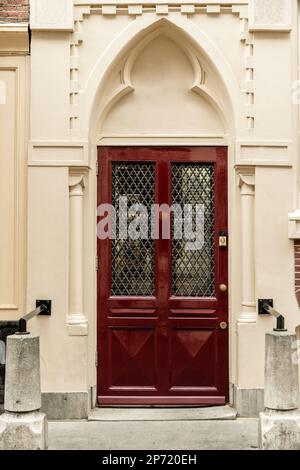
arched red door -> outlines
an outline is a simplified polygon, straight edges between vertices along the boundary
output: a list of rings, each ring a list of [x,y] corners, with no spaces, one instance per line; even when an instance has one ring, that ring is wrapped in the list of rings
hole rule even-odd
[[[188,148],[142,147],[99,147],[98,205],[112,204],[115,209],[114,223],[109,227],[112,237],[98,240],[98,356],[98,404],[166,404],[210,405],[227,403],[228,399],[228,303],[227,192],[227,149],[223,147],[192,147]],[[99,217],[100,227],[104,227],[106,212]],[[136,204],[142,204],[142,215],[136,211]],[[197,219],[201,228],[198,234]],[[168,223],[171,228],[168,237]]]

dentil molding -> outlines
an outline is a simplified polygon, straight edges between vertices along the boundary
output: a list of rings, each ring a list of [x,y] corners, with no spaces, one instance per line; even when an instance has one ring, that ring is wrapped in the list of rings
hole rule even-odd
[[[79,58],[81,46],[85,40],[83,24],[91,15],[99,15],[108,16],[112,19],[122,15],[134,16],[137,22],[143,16],[155,13],[158,18],[167,18],[169,14],[185,15],[190,21],[194,14],[206,14],[220,20],[222,14],[231,14],[238,17],[240,23],[239,27],[240,41],[245,45],[245,82],[241,92],[246,95],[244,110],[245,123],[250,134],[254,127],[254,69],[254,57],[253,34],[249,32],[248,23],[248,0],[235,0],[229,1],[221,0],[217,1],[213,0],[200,1],[178,0],[157,1],[145,0],[131,0],[130,4],[124,0],[74,0],[74,29],[70,37],[70,74],[72,78],[70,82],[70,101],[69,124],[70,130],[78,131],[79,107],[79,96],[81,91],[79,86],[80,62]],[[116,92],[115,100],[121,95],[131,92],[133,88],[130,82],[122,84]],[[200,95],[207,92],[205,85],[197,80],[192,90]]]
[[[129,2],[121,0],[30,0],[30,26],[32,30],[74,31],[74,25],[76,30],[76,21],[82,20],[82,15],[88,15],[91,13],[96,13],[109,16],[113,16],[119,13],[124,14],[124,10],[129,16],[137,16],[143,14],[144,11],[155,10],[157,15],[167,15],[170,10],[178,9],[183,14],[192,14],[199,10],[208,14],[217,15],[221,13],[225,8],[226,12],[229,8],[233,13],[239,14],[243,17],[247,16],[248,0],[233,0],[230,2],[222,0],[217,1],[213,0],[200,1],[174,0],[161,1],[137,0],[132,0]]]
[[[126,6],[129,15],[139,15],[143,13],[143,6],[149,9],[150,3],[158,15],[167,15],[170,7],[173,9],[179,6],[183,14],[191,14],[195,13],[197,9],[205,9],[206,13],[216,15],[220,14],[224,8],[231,8],[233,12],[243,11],[242,15],[247,17],[248,3],[249,5],[249,31],[280,31],[285,32],[291,30],[291,19],[292,4],[291,0],[232,0],[231,2],[220,0],[193,1],[189,2],[182,0],[180,1],[168,0],[162,3],[161,1],[133,0],[130,3],[120,0],[30,0],[30,25],[32,30],[58,30],[73,31],[74,27],[74,9],[79,10],[96,10],[105,15],[116,15],[119,9],[123,10]]]

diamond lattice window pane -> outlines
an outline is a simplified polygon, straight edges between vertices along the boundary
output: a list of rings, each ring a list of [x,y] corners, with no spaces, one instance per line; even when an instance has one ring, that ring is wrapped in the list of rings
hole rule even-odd
[[[207,297],[213,297],[215,293],[215,257],[214,234],[215,215],[214,202],[214,164],[181,164],[177,163],[172,165],[172,203],[180,205],[183,211],[183,204],[192,204],[193,226],[193,230],[195,230],[196,211],[196,204],[202,205],[203,211],[203,227],[204,231],[203,238],[204,242],[200,249],[192,250],[187,250],[186,244],[189,240],[184,236],[184,230],[182,240],[173,238],[172,245],[172,294],[176,296]],[[175,231],[174,223],[177,221],[174,216],[173,221],[173,235]]]
[[[123,215],[120,219],[119,202],[119,198],[126,196],[128,208],[135,204],[142,204],[147,208],[148,214],[151,214],[151,207],[155,202],[155,167],[153,163],[112,163],[112,203],[116,211],[116,239],[112,241],[112,295],[125,296],[140,296],[154,295],[155,289],[155,247],[154,242],[151,238],[151,224],[150,217],[141,222],[146,225],[149,236],[145,239],[134,240],[128,237],[127,239],[120,239],[120,227],[123,229],[129,226],[132,220],[128,216],[128,224]]]

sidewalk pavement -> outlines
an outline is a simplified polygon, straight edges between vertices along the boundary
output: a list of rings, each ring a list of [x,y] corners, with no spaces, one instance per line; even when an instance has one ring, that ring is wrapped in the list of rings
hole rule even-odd
[[[245,419],[226,421],[118,421],[71,421],[49,422],[49,450],[55,450],[177,450],[242,450],[257,449],[258,433],[258,419]]]

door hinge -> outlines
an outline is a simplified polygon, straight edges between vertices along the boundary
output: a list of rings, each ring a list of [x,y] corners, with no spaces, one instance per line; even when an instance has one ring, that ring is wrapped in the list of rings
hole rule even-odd
[[[95,261],[95,267],[97,273],[99,269],[99,259],[97,255]]]
[[[99,167],[98,158],[96,161],[96,176],[98,176],[99,172]]]
[[[95,366],[98,367],[98,359],[99,355],[98,357],[98,351],[96,351],[95,354]]]

